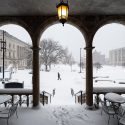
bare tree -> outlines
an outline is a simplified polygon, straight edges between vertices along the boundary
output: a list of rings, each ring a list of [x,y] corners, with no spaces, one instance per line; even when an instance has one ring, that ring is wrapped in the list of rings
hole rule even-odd
[[[65,55],[65,51],[61,45],[59,45],[59,43],[55,41],[54,41],[51,39],[45,39],[41,41],[40,44],[41,49],[40,52],[40,64],[41,64],[45,65],[45,69],[46,71],[48,70],[48,66],[52,67],[51,66],[52,62],[53,63],[55,64],[60,62],[64,59]]]
[[[96,68],[97,72],[99,68],[100,70],[103,66],[98,62],[97,62],[92,65]]]
[[[25,49],[25,57],[27,61],[27,67],[28,69],[32,69],[32,61],[33,55],[31,47],[31,45],[27,45],[29,46]]]
[[[72,70],[72,65],[75,64],[75,61],[72,55],[72,53],[68,55],[69,61],[69,63],[68,63],[71,67],[71,72]]]

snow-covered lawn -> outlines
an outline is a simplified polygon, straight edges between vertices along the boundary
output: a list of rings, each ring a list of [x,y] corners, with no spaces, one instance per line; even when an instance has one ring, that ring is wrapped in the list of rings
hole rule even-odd
[[[19,107],[18,110],[19,118],[13,117],[9,120],[9,125],[107,125],[108,119],[108,114],[107,116],[104,112],[102,116],[101,117],[101,113],[100,109],[96,110],[87,110],[84,105],[75,104],[75,100],[73,96],[72,98],[71,91],[72,87],[75,93],[79,91],[80,90],[85,90],[85,70],[81,73],[79,73],[79,69],[76,65],[72,67],[72,73],[71,71],[71,67],[63,65],[56,65],[58,66],[53,66],[51,71],[50,72],[40,71],[40,91],[44,90],[52,94],[52,90],[55,89],[55,95],[56,96],[52,97],[52,101],[51,104],[43,106],[41,105],[39,109],[35,109],[24,107]],[[113,67],[105,66],[97,71],[94,68],[94,86],[102,86],[107,87],[114,86],[116,87],[121,86],[125,86],[125,84],[119,84],[120,81],[125,82],[124,73],[125,75],[125,69],[124,69],[120,67]],[[12,75],[13,79],[12,81],[24,82],[24,87],[27,88],[32,88],[32,74],[29,74],[30,70],[19,70],[14,74]],[[110,123],[110,125],[117,125],[118,123],[116,118],[111,118]],[[95,82],[95,79],[110,80],[114,80],[117,82],[115,83],[107,81],[101,81]],[[57,80],[57,72],[60,72],[61,76],[61,80]],[[3,120],[0,120],[0,125],[5,125],[7,121]],[[1,83],[0,85],[1,89],[3,86]]]
[[[72,68],[70,66],[66,65],[55,65],[54,67],[53,65],[50,72],[40,71],[40,91],[42,91],[44,90],[52,94],[54,88],[56,91],[55,90],[55,95],[52,99],[52,103],[51,104],[61,105],[70,104],[68,105],[73,105],[75,101],[74,97],[72,97],[71,92],[71,88],[73,89],[75,93],[81,90],[85,91],[85,70],[81,73],[79,73],[79,68],[77,65],[73,65]],[[116,87],[121,86],[125,86],[125,84],[119,84],[119,82],[125,82],[125,68],[117,66],[117,67],[106,66],[102,66],[104,67],[98,70],[98,72],[95,68],[93,71],[94,72],[93,75],[94,79],[93,80],[93,86],[98,87],[112,87],[112,86]],[[24,82],[24,87],[27,88],[32,88],[32,74],[30,74],[28,73],[32,71],[30,70],[18,70],[17,72],[12,75],[12,81]],[[57,80],[57,75],[58,71],[61,75],[61,80]],[[1,83],[0,85],[1,89],[3,86]],[[95,80],[100,80],[97,82],[95,82]],[[115,81],[115,83],[113,82],[111,81]],[[103,81],[100,81],[101,80]]]

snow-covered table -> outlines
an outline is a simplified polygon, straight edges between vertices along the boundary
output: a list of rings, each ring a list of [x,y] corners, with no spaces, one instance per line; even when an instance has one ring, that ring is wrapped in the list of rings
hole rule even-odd
[[[93,87],[93,94],[97,95],[95,97],[95,104],[98,109],[99,105],[99,95],[103,94],[104,95],[107,93],[112,93],[110,92],[120,94],[125,94],[125,87],[121,86],[123,87]]]
[[[12,99],[12,96],[8,95],[0,95],[0,104],[2,104],[7,102]]]
[[[125,103],[125,98],[124,98],[120,95],[116,93],[108,93],[105,95],[105,99],[113,103],[119,103],[120,104]]]

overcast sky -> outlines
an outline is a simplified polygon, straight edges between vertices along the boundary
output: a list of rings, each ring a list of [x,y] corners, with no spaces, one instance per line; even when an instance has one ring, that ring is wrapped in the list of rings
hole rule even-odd
[[[121,25],[122,24],[118,24],[112,23],[114,24],[109,24],[104,26],[98,30],[94,38],[93,43],[93,47],[94,45],[96,50],[101,52],[102,54],[106,54],[106,56],[108,56],[109,50],[115,49],[118,48],[125,47],[125,26]]]
[[[69,48],[68,49],[73,55],[76,60],[79,61],[80,52],[80,48],[84,48],[85,47],[85,43],[84,38],[80,31],[78,29],[71,25],[67,24],[65,24],[63,28],[62,24],[57,24],[55,25],[54,25],[48,28],[42,35],[42,39],[47,38],[54,39],[52,40],[59,41],[59,43],[65,47]]]
[[[45,31],[42,35],[41,39],[47,38],[48,40],[49,38],[59,42],[59,43],[65,47],[67,47],[72,54],[73,54],[75,59],[78,61],[79,61],[80,49],[85,47],[85,43],[84,38],[80,31],[75,27],[71,25],[67,24],[66,23],[64,27],[63,28],[62,24],[56,24],[51,26],[47,29]],[[99,29],[96,34],[93,41],[93,46],[97,47],[92,51],[96,50],[102,53],[102,54],[106,54],[106,56],[108,56],[109,50],[122,47],[125,47],[125,28],[123,25],[117,24],[108,24]],[[26,43],[31,43],[31,40],[29,35],[22,27],[15,25],[5,25],[0,28],[1,29],[6,31],[12,35],[22,40],[28,42]],[[83,51],[85,51],[84,49]]]

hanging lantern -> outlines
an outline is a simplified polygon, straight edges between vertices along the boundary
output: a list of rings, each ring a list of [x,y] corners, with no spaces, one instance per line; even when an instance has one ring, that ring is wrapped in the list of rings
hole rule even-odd
[[[67,21],[68,17],[68,9],[69,11],[68,0],[67,3],[64,3],[63,0],[60,0],[60,3],[56,6],[57,8],[59,20],[63,25],[64,27],[64,23]]]

